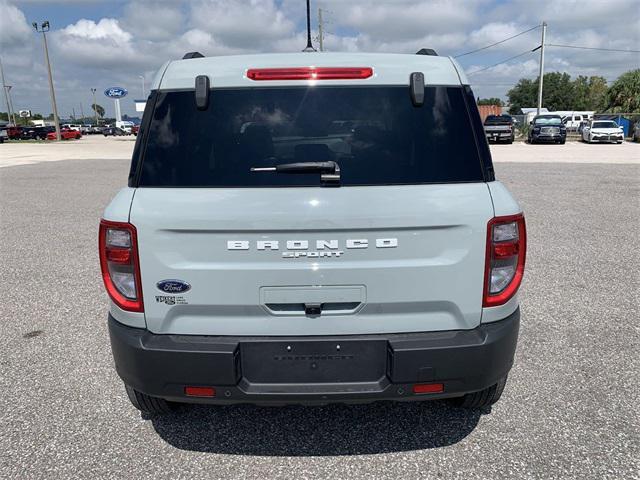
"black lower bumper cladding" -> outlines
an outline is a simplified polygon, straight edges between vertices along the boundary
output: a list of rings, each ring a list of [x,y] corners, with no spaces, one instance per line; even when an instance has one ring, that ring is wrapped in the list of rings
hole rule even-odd
[[[518,309],[507,318],[469,330],[399,334],[295,337],[253,337],[157,335],[143,329],[132,328],[119,323],[110,314],[108,320],[112,349],[118,374],[126,384],[141,392],[154,396],[181,402],[280,404],[294,403],[319,404],[335,402],[365,402],[379,400],[422,400],[457,396],[489,387],[507,374],[512,365],[518,336],[520,313]],[[215,397],[192,397],[185,394],[186,386],[214,387]],[[441,393],[413,394],[413,385],[440,382],[443,386]]]

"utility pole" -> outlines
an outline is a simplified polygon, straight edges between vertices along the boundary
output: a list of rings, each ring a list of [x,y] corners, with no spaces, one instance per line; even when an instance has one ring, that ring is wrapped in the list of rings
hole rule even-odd
[[[322,10],[320,7],[318,10],[318,21],[319,41],[319,49],[320,51],[324,51],[323,46],[323,23]]]
[[[93,107],[94,109],[96,126],[99,126],[98,115],[97,111],[95,94],[97,89],[95,88],[91,88],[91,91],[93,95]]]
[[[542,26],[542,32],[541,51],[540,55],[539,76],[538,102],[537,105],[537,115],[539,115],[542,107],[543,86],[544,64],[545,41],[546,33],[547,23],[543,21]]]
[[[303,52],[312,52],[316,51],[312,44],[311,37],[310,14],[310,0],[306,0],[306,13],[307,35],[307,45],[303,50]]]
[[[11,118],[11,119],[15,127],[17,125],[16,120],[14,107],[12,101],[11,94],[11,90],[12,86],[10,85],[6,85],[5,87],[8,94],[9,106],[9,110]]]
[[[50,31],[50,25],[49,21],[43,21],[39,26],[35,21],[31,24],[37,32],[42,33],[43,37],[45,57],[47,66],[49,83],[50,93],[53,111],[55,129],[56,131],[56,138],[59,142],[61,139],[59,118],[58,116],[57,107],[51,68],[46,37],[46,32]]]
[[[2,85],[4,93],[7,110],[7,116],[9,122],[12,118],[12,108],[11,103],[9,97],[9,91],[11,87],[6,85],[5,81],[4,72],[1,60],[0,61],[0,76],[2,81]],[[13,118],[14,123],[15,125],[15,118]]]

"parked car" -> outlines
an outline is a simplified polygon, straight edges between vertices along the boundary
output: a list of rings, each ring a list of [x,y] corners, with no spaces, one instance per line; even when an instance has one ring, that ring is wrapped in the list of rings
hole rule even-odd
[[[593,116],[593,112],[576,112],[562,117],[563,122],[568,131],[574,131],[579,130],[581,125],[585,123],[589,123]]]
[[[137,136],[140,127],[138,126],[140,125],[133,125],[131,128],[131,134],[134,134],[132,135]]]
[[[595,120],[588,126],[583,127],[582,136],[582,141],[589,143],[616,143],[621,144],[624,139],[624,134],[623,127],[619,126],[615,121],[609,120]]]
[[[194,58],[170,63],[150,96],[144,120],[149,127],[132,160],[129,182],[106,208],[99,229],[101,272],[110,301],[108,322],[115,367],[135,408],[151,414],[166,413],[174,402],[282,404],[450,399],[456,406],[485,409],[500,398],[513,362],[519,327],[518,291],[524,271],[526,244],[525,220],[521,208],[504,185],[496,180],[473,91],[463,71],[450,58],[427,55],[325,53],[311,58],[306,52],[274,55]],[[337,121],[355,125],[327,136],[327,127]],[[210,90],[208,78],[225,88]]]
[[[7,129],[7,133],[8,139],[13,140],[19,140],[22,134],[23,127],[19,126],[8,126]]]
[[[105,137],[110,136],[126,136],[130,135],[130,133],[124,130],[117,127],[105,127],[102,131],[102,133]]]
[[[61,127],[62,129],[73,130],[77,131],[81,133],[82,133],[82,126],[78,124],[62,124]]]
[[[564,144],[566,141],[567,130],[561,119],[560,115],[547,114],[535,116],[531,123],[531,127],[528,136],[528,140],[531,144],[544,142],[545,143],[555,143]]]
[[[47,135],[52,132],[56,133],[55,132],[55,127],[49,126],[34,126],[30,127],[23,127],[20,138],[22,140],[43,140],[47,139]]]
[[[6,139],[7,140],[8,140],[8,136],[6,127],[0,127],[0,143],[4,143]]]
[[[503,141],[510,144],[514,142],[515,136],[514,119],[509,115],[504,114],[502,115],[488,115],[484,122],[484,129],[487,140],[497,142]]]
[[[60,132],[62,141],[63,140],[76,139],[80,139],[82,136],[81,132],[67,128],[63,128]],[[47,140],[56,140],[56,134],[55,130],[47,134]]]

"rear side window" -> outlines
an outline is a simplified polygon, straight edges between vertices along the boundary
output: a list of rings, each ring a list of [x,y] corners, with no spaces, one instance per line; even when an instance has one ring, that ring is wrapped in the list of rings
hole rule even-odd
[[[160,187],[263,187],[320,185],[319,174],[288,174],[250,171],[251,167],[264,167],[293,162],[335,161],[340,165],[342,186],[472,182],[484,181],[482,166],[462,87],[426,87],[424,106],[416,108],[412,106],[407,86],[345,87],[289,87],[212,89],[208,110],[196,110],[193,91],[159,91],[145,138],[144,160],[140,169],[139,186]]]

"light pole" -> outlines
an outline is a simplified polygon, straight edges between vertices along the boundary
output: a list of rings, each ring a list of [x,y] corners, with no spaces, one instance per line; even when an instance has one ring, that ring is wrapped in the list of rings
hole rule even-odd
[[[53,111],[55,129],[56,131],[56,137],[59,142],[61,140],[60,127],[54,88],[47,43],[46,34],[50,29],[50,25],[49,21],[43,21],[39,26],[37,22],[33,22],[32,25],[37,32],[42,33],[43,37],[45,57],[47,66],[49,83],[50,93]]]
[[[3,67],[0,60],[0,76],[2,83],[7,109],[7,116],[9,123],[13,118],[14,126],[15,124],[15,118],[12,114],[12,105],[10,99],[10,92],[11,86],[6,85],[4,76],[4,72]]]
[[[9,108],[12,121],[14,126],[17,126],[14,107],[12,102],[11,93],[10,94],[12,87],[11,85],[5,85],[6,90],[8,95],[9,104]]]
[[[321,52],[324,51],[323,44],[324,29],[322,12],[322,8],[318,8],[318,31],[319,45],[319,49]]]
[[[145,77],[142,75],[137,76],[141,79],[142,85],[142,99],[145,99]]]
[[[91,88],[91,90],[93,97],[93,110],[94,108],[96,126],[98,127],[99,125],[97,109],[96,102],[95,94],[97,89],[95,88]]]

